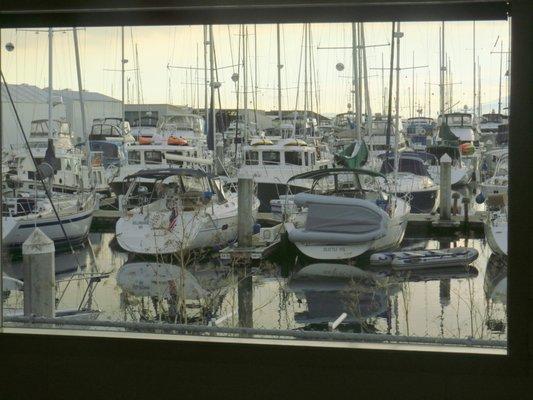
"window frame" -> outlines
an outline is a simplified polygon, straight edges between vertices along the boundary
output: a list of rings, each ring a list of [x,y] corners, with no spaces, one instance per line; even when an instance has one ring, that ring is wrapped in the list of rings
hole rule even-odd
[[[280,372],[290,368],[311,370],[320,359],[320,370],[343,371],[343,376],[355,374],[396,374],[416,385],[422,374],[435,374],[434,368],[448,375],[447,394],[461,392],[451,387],[453,383],[464,382],[450,377],[463,375],[491,385],[488,376],[509,378],[509,387],[515,384],[524,385],[522,378],[527,379],[531,363],[533,301],[532,256],[529,251],[531,245],[529,228],[524,220],[524,213],[532,210],[531,202],[520,194],[520,188],[528,187],[533,180],[532,168],[527,168],[533,136],[515,134],[509,138],[510,153],[509,166],[512,171],[521,171],[510,175],[509,196],[510,205],[509,226],[509,262],[514,268],[509,268],[508,317],[508,355],[472,353],[466,349],[459,353],[448,353],[445,348],[421,346],[418,352],[409,345],[391,345],[383,346],[363,345],[350,349],[336,342],[318,344],[310,342],[265,341],[249,339],[227,340],[204,337],[155,335],[148,339],[132,333],[105,333],[32,329],[3,328],[0,337],[0,351],[5,362],[15,372],[22,371],[28,361],[43,360],[48,369],[46,376],[58,376],[66,371],[52,371],[65,360],[69,360],[73,371],[77,373],[75,366],[86,368],[105,365],[102,360],[121,366],[126,377],[132,360],[139,360],[139,353],[144,363],[160,372],[172,365],[186,365],[201,371],[207,365],[236,367],[243,371],[260,361],[263,367]],[[355,1],[350,4],[322,4],[327,2],[293,0],[288,6],[261,6],[261,12],[250,6],[242,6],[245,0],[233,0],[233,4],[240,3],[241,7],[212,6],[216,1],[182,1],[183,7],[170,7],[176,3],[165,1],[152,1],[150,8],[140,8],[137,3],[124,0],[114,1],[112,10],[103,1],[93,0],[90,7],[100,9],[94,13],[85,4],[90,2],[57,1],[42,11],[42,2],[34,1],[4,4],[0,13],[0,28],[63,26],[169,25],[221,23],[348,22],[355,20],[369,22],[399,20],[404,21],[467,20],[500,19],[509,8],[503,1],[469,1],[462,3],[455,1],[388,1],[388,7],[376,8],[377,0]],[[511,93],[513,104],[510,121],[510,132],[527,132],[530,128],[529,108],[533,101],[528,85],[516,83],[530,80],[529,72],[533,65],[528,44],[532,29],[530,24],[531,10],[526,0],[513,0],[512,39],[513,43]],[[53,383],[48,382],[48,391],[53,392]]]

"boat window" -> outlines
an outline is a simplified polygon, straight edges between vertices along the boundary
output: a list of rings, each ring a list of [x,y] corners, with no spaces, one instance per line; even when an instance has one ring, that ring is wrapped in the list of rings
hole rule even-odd
[[[285,164],[300,165],[304,164],[303,163],[303,153],[299,151],[286,151],[285,154]]]
[[[306,152],[304,152],[305,164],[307,167],[309,164],[309,159],[310,153]]]
[[[128,163],[131,164],[140,164],[141,162],[141,158],[140,151],[136,150],[131,150],[129,151],[128,152]]]
[[[246,157],[245,161],[246,165],[258,165],[259,161],[259,156],[257,151],[246,151]]]
[[[280,155],[279,151],[263,151],[262,154],[262,163],[265,165],[270,165],[279,164],[280,162]]]
[[[160,151],[145,151],[144,156],[146,165],[147,164],[158,164],[162,162],[162,152]]]

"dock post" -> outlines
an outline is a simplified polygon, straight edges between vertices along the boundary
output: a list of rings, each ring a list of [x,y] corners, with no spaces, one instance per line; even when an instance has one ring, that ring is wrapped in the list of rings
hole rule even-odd
[[[252,206],[253,200],[253,178],[238,177],[238,247],[248,248],[252,246],[253,222]]]
[[[440,220],[445,221],[451,221],[451,163],[451,158],[448,154],[444,154],[440,160]]]
[[[469,226],[469,207],[470,199],[466,197],[465,196],[462,200],[464,211],[464,224],[465,230],[468,230]]]
[[[454,192],[452,195],[453,203],[452,212],[453,216],[456,216],[458,213],[458,201],[460,197],[460,195],[458,192]]]
[[[39,228],[35,229],[22,246],[24,287],[24,315],[29,316],[33,315],[41,317],[46,317],[50,318],[55,316],[55,249],[54,242],[43,233]]]

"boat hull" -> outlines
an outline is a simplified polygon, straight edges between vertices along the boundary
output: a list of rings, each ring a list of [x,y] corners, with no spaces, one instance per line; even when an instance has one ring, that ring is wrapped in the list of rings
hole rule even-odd
[[[68,243],[75,244],[83,242],[87,237],[92,222],[93,214],[93,208],[82,212],[62,217],[62,224],[69,239],[66,239],[59,222],[55,216],[36,220],[27,220],[8,217],[3,217],[3,224],[8,230],[3,238],[3,244],[11,248],[20,248],[24,241],[29,237],[36,227],[40,229],[52,240],[57,244],[61,244]]]
[[[397,196],[404,199],[410,199],[409,203],[410,203],[412,213],[431,213],[435,212],[438,206],[439,202],[439,188],[435,187],[430,189],[410,192],[408,193],[397,193]]]

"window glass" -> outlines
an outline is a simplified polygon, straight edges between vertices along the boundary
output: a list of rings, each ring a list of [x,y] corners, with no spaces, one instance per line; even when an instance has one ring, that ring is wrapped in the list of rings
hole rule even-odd
[[[303,152],[297,151],[287,151],[284,153],[285,157],[285,163],[287,164],[298,165],[302,165],[303,161]]]
[[[145,151],[144,153],[145,163],[148,164],[157,164],[162,162],[162,152],[160,151]]]
[[[136,150],[129,150],[128,153],[128,163],[131,164],[140,164],[141,160],[141,158],[140,151]]]
[[[246,164],[249,165],[258,165],[259,162],[258,157],[259,157],[257,151],[247,151],[246,154]]]
[[[277,151],[263,151],[262,154],[262,158],[263,164],[268,165],[280,164],[280,153]]]

